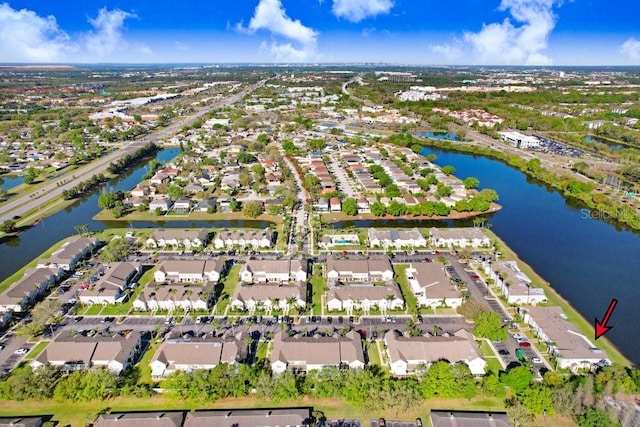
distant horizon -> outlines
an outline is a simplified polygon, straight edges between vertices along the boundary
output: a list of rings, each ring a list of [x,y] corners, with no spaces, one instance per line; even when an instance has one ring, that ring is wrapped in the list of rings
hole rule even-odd
[[[361,63],[500,66],[629,66],[640,65],[640,28],[636,20],[640,13],[640,2],[622,0],[614,6],[601,0],[485,0],[428,0],[219,0],[212,2],[172,2],[168,0],[139,0],[132,4],[119,0],[105,0],[98,4],[93,2],[29,0],[0,0],[0,42],[0,59],[11,63],[129,64],[147,63],[278,63]]]
[[[0,68],[19,67],[39,68],[56,67],[99,66],[189,66],[207,67],[218,66],[228,67],[232,66],[257,67],[288,67],[292,68],[299,67],[329,67],[333,66],[340,67],[352,66],[359,67],[387,67],[410,68],[445,68],[460,69],[464,68],[479,69],[547,69],[574,68],[602,69],[611,68],[638,69],[640,72],[640,65],[609,64],[605,65],[571,64],[537,65],[511,65],[489,64],[480,65],[474,64],[421,64],[382,62],[277,62],[200,62],[194,61],[178,62],[164,61],[162,62],[53,62],[49,63],[29,62],[0,62]]]

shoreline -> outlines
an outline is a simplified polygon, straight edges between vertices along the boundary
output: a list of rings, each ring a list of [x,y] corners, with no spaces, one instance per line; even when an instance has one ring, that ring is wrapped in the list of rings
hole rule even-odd
[[[594,333],[594,326],[574,307],[547,281],[541,276],[528,264],[520,258],[516,252],[512,249],[495,233],[485,228],[484,231],[499,244],[502,255],[502,259],[516,261],[521,270],[531,278],[534,285],[544,289],[548,298],[549,302],[548,306],[557,306],[561,307],[568,320],[573,323],[590,339]],[[620,363],[626,366],[633,367],[634,363],[622,353],[622,352],[608,337],[602,336],[597,343],[597,346],[607,353],[608,356],[613,363]]]

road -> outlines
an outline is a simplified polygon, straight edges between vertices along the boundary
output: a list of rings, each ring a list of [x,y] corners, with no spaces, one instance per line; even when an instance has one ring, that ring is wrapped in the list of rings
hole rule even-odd
[[[239,92],[221,100],[212,105],[200,109],[195,113],[176,122],[166,127],[123,146],[123,147],[73,171],[72,178],[68,183],[62,184],[65,179],[69,179],[68,174],[63,176],[35,191],[11,200],[0,206],[0,223],[17,216],[21,216],[28,212],[48,203],[61,196],[63,191],[72,188],[81,182],[106,171],[110,164],[150,142],[156,142],[169,135],[179,131],[185,126],[202,117],[210,111],[228,106],[237,102],[245,96],[265,84],[269,79],[265,79]]]

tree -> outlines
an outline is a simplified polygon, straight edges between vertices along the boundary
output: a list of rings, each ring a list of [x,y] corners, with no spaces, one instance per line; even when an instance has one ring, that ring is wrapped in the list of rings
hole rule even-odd
[[[373,203],[372,203],[370,207],[371,213],[378,217],[383,216],[386,214],[386,208],[384,204],[381,202],[377,201]]]
[[[176,200],[184,197],[185,193],[183,188],[175,184],[170,186],[167,190],[167,194],[172,200]]]
[[[534,424],[534,420],[532,416],[526,408],[515,396],[505,400],[506,411],[509,419],[513,421],[515,426],[520,427],[532,427]]]
[[[474,320],[482,313],[487,311],[481,303],[474,298],[467,298],[463,303],[457,310],[458,314],[462,315],[465,319],[470,320]]]
[[[76,233],[82,236],[88,235],[89,233],[89,228],[88,224],[78,224],[74,226],[74,231],[75,229]]]
[[[124,238],[118,237],[114,237],[107,245],[102,251],[100,255],[100,259],[104,262],[113,262],[120,261],[126,258],[129,252],[130,248],[130,243]]]
[[[507,336],[507,331],[503,326],[501,316],[494,312],[484,312],[477,315],[475,322],[476,324],[473,333],[476,337],[486,338],[492,341],[505,340]]]
[[[522,366],[518,366],[511,369],[507,373],[500,375],[500,381],[504,384],[509,387],[517,394],[521,393],[528,388],[531,383],[533,376],[529,368]]]
[[[117,200],[116,195],[112,192],[104,192],[99,196],[98,201],[98,206],[102,209],[111,209],[114,207]]]
[[[421,382],[422,396],[425,398],[441,397],[446,398],[456,397],[461,395],[461,391],[457,383],[455,374],[452,366],[447,361],[438,361],[430,366]]]
[[[8,199],[9,194],[7,190],[5,189],[0,188],[0,202],[5,201]]]
[[[522,392],[520,398],[521,403],[528,409],[530,413],[537,414],[541,414],[545,413],[548,415],[553,415],[554,409],[552,395],[552,390],[539,384],[533,385],[535,386],[525,388]]]
[[[261,215],[264,211],[263,205],[261,202],[253,201],[243,203],[242,207],[242,211],[243,215],[249,218],[256,218]]]
[[[358,213],[357,206],[357,202],[353,199],[349,198],[342,201],[342,212],[350,216],[354,216]]]
[[[463,182],[466,189],[471,189],[476,188],[479,186],[480,182],[477,178],[471,176],[467,178],[463,181]]]
[[[452,187],[445,185],[439,185],[435,193],[437,197],[441,198],[448,197],[453,193],[453,191]]]
[[[614,427],[620,425],[616,422],[612,421],[608,414],[601,410],[596,408],[588,408],[583,415],[580,416],[577,421],[580,427]]]
[[[441,170],[445,175],[450,175],[454,174],[456,170],[454,166],[448,165],[445,166],[441,168]]]
[[[12,219],[7,219],[9,220],[5,220],[1,225],[0,223],[0,231],[4,233],[12,233],[16,231],[16,221]]]
[[[232,212],[236,212],[240,210],[241,207],[240,202],[239,202],[235,199],[231,199],[229,203],[229,206]]]

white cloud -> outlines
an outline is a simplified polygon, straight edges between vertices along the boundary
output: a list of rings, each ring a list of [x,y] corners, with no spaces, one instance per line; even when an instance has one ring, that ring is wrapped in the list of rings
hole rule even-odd
[[[454,43],[448,44],[433,45],[429,46],[430,50],[443,56],[450,61],[457,59],[461,57],[463,53],[462,48],[459,41],[455,41]]]
[[[548,36],[554,28],[556,23],[556,17],[553,12],[553,7],[560,4],[560,0],[502,0],[498,10],[508,11],[515,22],[522,25],[514,25],[509,17],[499,23],[484,24],[478,33],[468,32],[464,34],[464,39],[472,48],[475,54],[475,62],[487,64],[542,65],[549,65],[553,61],[543,53],[547,47]]]
[[[99,10],[98,16],[94,19],[89,19],[89,23],[94,27],[94,30],[85,35],[85,43],[88,51],[97,56],[106,56],[120,49],[128,47],[124,39],[122,33],[124,25],[124,21],[129,18],[136,18],[135,14],[117,9],[109,10],[105,7]]]
[[[174,44],[177,50],[184,51],[189,50],[190,48],[190,46],[182,42],[178,41],[177,40]]]
[[[3,2],[0,6],[0,58],[5,62],[51,62],[64,60],[67,52],[73,48],[68,35],[58,27],[55,17],[51,16],[41,17],[33,11],[25,9],[17,10]]]
[[[236,30],[252,34],[260,30],[266,30],[275,38],[285,38],[286,42],[275,40],[269,45],[263,43],[261,47],[270,51],[278,61],[293,61],[297,62],[308,60],[315,54],[318,32],[302,24],[300,20],[290,18],[286,13],[280,0],[260,0],[250,21],[248,27],[244,27],[242,21],[236,25]],[[295,47],[292,42],[297,43]]]
[[[359,22],[368,17],[389,13],[394,4],[392,0],[333,0],[333,5],[332,10],[334,15],[354,23]]]
[[[640,59],[640,40],[638,40],[633,37],[628,39],[620,46],[619,51],[627,56],[632,59],[636,60]]]

